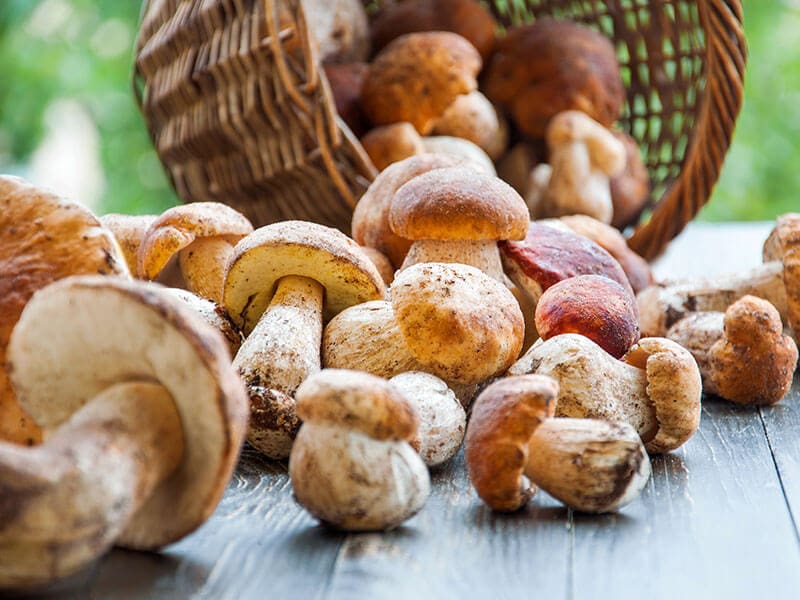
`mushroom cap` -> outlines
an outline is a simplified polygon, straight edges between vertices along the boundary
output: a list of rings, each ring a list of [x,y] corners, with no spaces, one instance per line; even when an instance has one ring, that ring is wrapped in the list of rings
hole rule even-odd
[[[548,288],[538,300],[535,311],[535,327],[543,341],[563,333],[576,333],[588,337],[616,359],[622,357],[639,338],[638,311],[634,297],[618,283],[606,277],[598,275],[580,275],[562,281]]]
[[[36,293],[22,315],[9,344],[10,374],[22,406],[46,430],[56,428],[86,403],[113,384],[138,380],[160,382],[171,394],[183,425],[184,453],[181,465],[155,489],[127,526],[117,543],[134,549],[156,549],[182,538],[203,523],[216,507],[235,466],[246,430],[249,403],[242,382],[231,366],[225,339],[178,300],[173,299],[152,284],[94,276],[80,276],[59,281]]]
[[[496,177],[486,175],[465,167],[453,167],[433,170],[411,179],[397,191],[391,203],[389,217],[390,226],[397,235],[412,240],[515,240],[524,238],[530,219],[527,206],[521,197],[512,187]]]
[[[301,221],[287,221],[261,227],[240,241],[236,246],[226,274],[223,302],[228,313],[247,335],[252,330],[268,306],[280,279],[288,275],[308,277],[318,282],[325,288],[324,315],[328,319],[350,306],[371,300],[382,299],[385,293],[385,286],[376,268],[355,242],[339,231],[322,225]]]
[[[519,128],[527,135],[536,138],[543,138],[550,119],[557,113],[571,109],[580,110],[608,128],[619,118],[625,98],[618,60],[612,43],[603,35],[578,23],[542,18],[531,24],[509,28],[506,36],[496,42],[494,53],[486,69],[485,93],[493,101],[509,108]]]
[[[800,213],[786,213],[776,217],[776,224],[765,241],[763,247],[763,262],[768,262],[782,259],[784,250],[783,241],[791,237],[792,231],[800,230]]]
[[[370,126],[366,117],[360,105],[361,88],[369,68],[368,63],[358,62],[351,63],[336,63],[324,65],[324,71],[330,87],[337,113],[356,136],[361,136],[369,130]]]
[[[383,125],[405,121],[412,123],[419,133],[424,135],[430,132],[434,122],[460,94],[465,94],[477,89],[476,77],[482,65],[481,57],[477,51],[466,39],[454,33],[437,31],[407,34],[395,39],[374,58],[362,88],[362,106],[374,125]]]
[[[789,213],[778,217],[775,228],[765,243],[764,250],[764,256],[779,258],[783,265],[783,279],[786,290],[788,314],[788,322],[795,335],[795,339],[800,339],[800,214],[794,213]]]
[[[295,395],[297,403],[297,414],[305,422],[337,426],[360,432],[376,440],[409,440],[416,434],[419,420],[413,407],[402,393],[385,379],[360,371],[344,369],[325,369],[310,376],[298,388]]]
[[[484,95],[477,90],[469,93],[458,96],[454,101],[435,122],[433,132],[439,135],[459,137],[471,141],[481,148],[491,159],[497,159],[505,150],[508,143],[508,125],[505,119]]]
[[[172,256],[188,246],[197,239],[207,237],[226,237],[232,244],[252,232],[253,226],[244,215],[224,204],[213,202],[198,202],[173,207],[163,213],[153,221],[145,233],[140,245],[138,257],[138,276],[150,280],[155,279],[164,268]]]
[[[126,262],[132,276],[138,277],[138,250],[146,232],[150,226],[158,217],[157,215],[131,215],[110,213],[98,218],[102,226],[110,230],[114,235],[121,249]]]
[[[380,172],[392,164],[408,157],[425,153],[422,138],[409,122],[399,122],[374,128],[361,138],[361,143],[373,164]]]
[[[627,363],[645,369],[647,381],[647,395],[654,406],[658,427],[653,438],[644,440],[648,452],[654,453],[668,452],[677,448],[687,441],[699,427],[701,412],[702,381],[698,366],[690,352],[675,342],[664,337],[641,338],[624,358]]]
[[[767,301],[753,296],[745,296],[729,307],[724,316],[724,337],[713,344],[709,352],[710,374],[715,388],[721,397],[738,403],[749,404],[772,404],[783,398],[790,389],[798,358],[798,350],[794,341],[783,333],[782,321],[776,308]]]
[[[389,226],[389,212],[392,199],[399,188],[414,177],[431,170],[463,164],[464,160],[454,156],[430,153],[411,157],[390,165],[378,175],[361,198],[354,209],[352,221],[352,236],[359,244],[377,249],[386,254],[396,268],[401,265],[412,243],[394,233]]]
[[[516,359],[521,349],[524,332],[524,320],[517,302],[512,293],[502,284],[473,267],[459,264],[418,263],[398,273],[391,288],[391,302],[401,334],[412,355],[429,371],[445,380],[465,384],[478,383],[506,370]]]
[[[528,443],[536,428],[546,419],[553,416],[559,387],[557,382],[550,377],[538,375],[520,375],[499,380],[486,388],[474,402],[465,440],[465,452],[469,479],[481,499],[496,511],[514,511],[525,505],[536,491],[524,474],[529,452]]]
[[[83,206],[36,187],[17,177],[0,176],[0,438],[25,443],[38,440],[39,430],[20,410],[7,378],[5,367],[6,348],[12,331],[23,309],[35,291],[59,279],[76,274],[99,274],[130,276],[121,248],[111,232],[102,226],[96,217]]]
[[[441,154],[459,158],[465,161],[464,165],[489,175],[496,175],[496,170],[491,158],[484,150],[472,141],[454,136],[439,135],[435,136],[426,136],[421,139],[426,153]]]

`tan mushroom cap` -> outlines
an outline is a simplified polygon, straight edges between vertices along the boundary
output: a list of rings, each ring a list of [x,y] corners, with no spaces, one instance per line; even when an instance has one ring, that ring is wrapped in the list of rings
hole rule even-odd
[[[259,228],[237,244],[226,275],[224,293],[224,305],[229,314],[247,335],[252,330],[270,303],[278,282],[284,276],[293,275],[312,278],[325,288],[324,315],[326,320],[350,306],[371,300],[382,299],[385,294],[385,286],[375,266],[354,241],[335,229],[305,221],[286,221]]]
[[[525,237],[530,219],[528,208],[521,196],[510,186],[498,178],[486,175],[466,167],[453,167],[430,171],[412,179],[398,190],[391,203],[389,218],[391,228],[399,236],[413,240],[429,239],[438,240],[519,240]]]
[[[764,248],[764,257],[774,260],[781,259],[783,266],[783,280],[786,291],[788,314],[788,322],[794,333],[796,340],[800,338],[800,214],[794,213],[789,213],[778,217],[775,227],[765,243]]]
[[[0,176],[0,438],[22,443],[32,443],[39,440],[40,430],[19,408],[8,380],[4,364],[7,344],[14,326],[28,301],[35,291],[59,279],[76,274],[96,274],[130,276],[123,254],[113,235],[82,205],[66,200],[16,177]]]
[[[695,360],[690,353],[678,344],[665,338],[641,338],[624,358],[626,362],[646,371],[648,397],[654,406],[658,427],[652,438],[643,440],[649,453],[663,453],[676,449],[688,440],[698,428],[700,422],[702,385],[701,376]]]
[[[162,213],[149,227],[140,246],[138,260],[138,273],[140,277],[151,280],[156,278],[172,256],[188,246],[197,239],[209,237],[226,237],[232,244],[253,231],[252,225],[244,215],[224,204],[213,202],[199,202],[176,206]]]
[[[147,230],[158,217],[157,215],[131,215],[111,213],[99,217],[100,224],[109,229],[114,235],[119,244],[132,277],[138,277],[138,250]]]
[[[391,288],[391,302],[400,331],[412,355],[429,371],[447,381],[466,384],[478,383],[506,370],[516,359],[521,349],[524,332],[524,320],[517,302],[512,293],[502,284],[473,267],[459,264],[418,263],[398,273]]]
[[[114,384],[133,381],[156,381],[170,392],[183,424],[184,456],[181,465],[158,487],[133,518],[117,543],[134,549],[156,549],[184,537],[204,522],[216,507],[235,466],[246,429],[248,410],[247,393],[231,365],[227,346],[221,335],[194,315],[190,309],[147,284],[95,276],[81,276],[60,281],[38,292],[27,306],[9,344],[10,373],[22,406],[46,431],[57,427],[93,398]]]
[[[466,39],[455,33],[438,31],[406,34],[395,39],[374,58],[362,88],[362,106],[374,125],[384,125],[405,121],[410,122],[422,136],[429,133],[435,120],[450,106],[457,96],[477,89],[476,77],[483,63],[478,52]]]
[[[413,407],[399,390],[384,379],[364,372],[344,369],[325,369],[312,375],[301,384],[296,393],[298,417],[308,422],[331,424],[362,432],[372,438],[379,440],[410,440],[417,431],[418,417]]]
[[[524,474],[528,459],[528,443],[533,433],[542,422],[554,414],[559,386],[555,379],[540,375],[522,375],[502,379],[489,386],[479,395],[474,404],[466,435],[465,448],[469,478],[478,495],[495,511],[513,511],[523,507],[536,491]]]
[[[412,124],[405,122],[400,122],[374,128],[361,138],[361,144],[375,167],[380,171],[394,163],[412,156],[425,153],[422,139]]]

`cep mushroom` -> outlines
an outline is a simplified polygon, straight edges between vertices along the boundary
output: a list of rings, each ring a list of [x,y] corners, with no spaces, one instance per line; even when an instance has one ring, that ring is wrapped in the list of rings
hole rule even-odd
[[[67,278],[37,292],[27,305],[13,333],[8,354],[12,381],[22,407],[47,434],[45,443],[30,449],[0,442],[0,486],[3,490],[0,535],[0,588],[45,584],[79,570],[114,545],[139,550],[156,550],[187,535],[203,523],[214,510],[234,469],[246,428],[247,399],[221,336],[179,303],[141,283],[94,275]]]
[[[679,321],[668,330],[667,337],[687,348],[697,361],[703,381],[704,391],[740,404],[757,405],[774,404],[783,398],[790,389],[798,357],[797,345],[789,336],[784,335],[780,317],[776,309],[765,300],[751,296],[744,296],[729,307],[725,312],[710,312],[694,313]]]
[[[224,307],[247,337],[233,361],[248,387],[251,403],[251,418],[248,441],[267,456],[278,459],[287,457],[300,423],[295,411],[294,391],[307,377],[320,370],[320,351],[323,322],[350,306],[382,298],[385,292],[384,284],[375,267],[354,242],[338,231],[321,225],[299,221],[288,221],[262,227],[246,237],[236,246],[225,277]]]
[[[539,374],[554,377],[560,385],[556,415],[560,417],[593,418],[630,424],[636,429],[650,454],[668,452],[679,447],[689,439],[699,426],[701,411],[701,377],[696,363],[690,352],[673,341],[662,338],[642,338],[622,360],[616,360],[586,336],[567,333],[536,344],[508,370],[509,375]]]
[[[409,157],[425,153],[426,151],[421,137],[409,122],[401,122],[374,128],[361,138],[361,144],[375,167],[380,173],[390,165]]]
[[[157,215],[129,215],[112,213],[98,217],[102,226],[110,230],[114,235],[119,245],[131,275],[138,278],[138,251],[145,233],[153,222],[157,219]]]
[[[496,175],[496,170],[491,158],[484,150],[472,141],[458,137],[446,135],[436,135],[422,137],[423,146],[426,153],[442,154],[460,158],[468,162],[470,167],[488,175]]]
[[[384,530],[396,527],[419,511],[430,494],[430,480],[425,464],[409,443],[415,434],[418,422],[416,414],[401,392],[384,379],[356,371],[326,369],[309,377],[297,390],[297,411],[303,421],[288,462],[295,499],[322,523],[350,531]]]
[[[486,175],[465,167],[454,167],[433,170],[415,177],[399,188],[392,199],[389,214],[390,226],[395,235],[413,241],[400,270],[419,263],[459,263],[473,266],[499,281],[505,281],[497,243],[501,240],[524,240],[530,219],[526,204],[513,188],[498,178]]]
[[[650,193],[650,178],[647,169],[642,160],[638,144],[630,135],[618,130],[612,130],[612,134],[623,144],[626,154],[626,164],[624,170],[610,179],[610,191],[613,208],[613,216],[611,225],[619,230],[636,223],[645,207]]]
[[[222,290],[226,265],[232,254],[234,245],[253,230],[251,223],[240,213],[224,204],[212,202],[199,202],[173,207],[164,212],[149,226],[140,244],[138,258],[138,275],[144,279],[153,280],[158,276],[174,255],[178,255],[180,268],[189,290],[218,303],[222,301]]]
[[[650,475],[649,459],[637,432],[629,425],[590,419],[553,418],[559,387],[554,379],[540,375],[523,375],[500,380],[487,387],[475,401],[466,437],[466,460],[470,481],[483,501],[496,511],[513,511],[523,507],[536,491],[535,484],[574,509],[595,513],[612,511],[633,500],[643,488]]]
[[[221,306],[212,301],[184,289],[166,287],[163,291],[186,304],[206,323],[221,333],[228,344],[231,356],[235,356],[242,344],[242,335],[239,329]]]
[[[508,143],[508,126],[504,118],[484,95],[477,90],[470,93],[458,96],[454,101],[435,122],[433,128],[433,134],[443,136],[451,136],[468,140],[483,150],[492,160],[496,160],[505,150]]]
[[[35,291],[67,276],[81,274],[102,274],[130,277],[122,251],[111,232],[102,226],[98,219],[80,204],[66,200],[15,177],[0,176],[0,439],[30,445],[41,440],[41,430],[19,406],[9,382],[6,367],[6,350],[12,330],[26,304]]]
[[[537,166],[531,174],[532,186],[526,195],[526,200],[533,215],[538,218],[577,214],[586,214],[606,224],[611,222],[613,214],[609,179],[624,170],[626,157],[624,146],[606,128],[579,111],[567,111],[557,115],[551,120],[547,130],[547,143],[549,151],[549,164]]]

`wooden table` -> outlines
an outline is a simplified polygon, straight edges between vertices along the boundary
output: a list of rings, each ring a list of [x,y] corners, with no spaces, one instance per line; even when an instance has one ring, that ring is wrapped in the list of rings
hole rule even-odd
[[[51,598],[366,598],[542,598],[567,599],[800,598],[800,540],[795,516],[800,514],[800,386],[796,380],[792,394],[776,407],[761,409],[741,408],[710,398],[704,402],[701,430],[679,451],[653,460],[654,474],[640,498],[616,514],[601,516],[576,515],[542,493],[523,511],[510,515],[495,515],[480,503],[468,484],[462,454],[432,474],[433,492],[423,511],[398,530],[384,534],[338,534],[320,527],[294,502],[285,465],[268,462],[246,449],[238,470],[213,518],[192,536],[156,555],[115,550],[92,568],[51,591]],[[660,276],[708,273],[757,265],[761,246],[770,224],[750,225],[693,225],[671,248],[655,269]]]

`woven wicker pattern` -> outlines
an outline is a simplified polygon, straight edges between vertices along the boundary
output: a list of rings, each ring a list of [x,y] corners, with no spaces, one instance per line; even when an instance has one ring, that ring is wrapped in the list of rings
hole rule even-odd
[[[289,218],[310,219],[348,231],[351,208],[375,174],[361,147],[335,114],[329,90],[308,39],[300,0],[150,0],[145,4],[137,48],[136,89],[153,141],[179,195],[186,201],[219,200],[240,209],[258,224]],[[575,20],[600,30],[616,42],[628,95],[622,125],[640,144],[653,184],[650,219],[635,230],[629,244],[648,259],[656,256],[706,202],[718,177],[742,101],[745,48],[740,0],[513,0],[509,3],[497,0],[493,10],[503,24],[521,23],[546,15]]]

